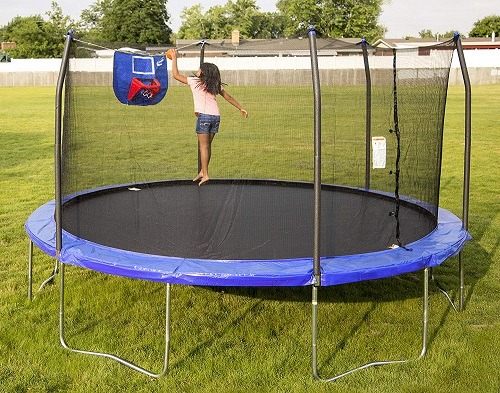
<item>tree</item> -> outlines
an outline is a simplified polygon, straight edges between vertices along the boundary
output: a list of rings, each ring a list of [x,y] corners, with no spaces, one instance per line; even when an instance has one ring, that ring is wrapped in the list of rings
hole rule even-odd
[[[145,44],[163,44],[170,43],[170,38],[172,31],[168,25],[170,17],[166,8],[167,0],[98,0],[81,13],[83,34],[86,38],[106,42],[121,42]]]
[[[46,57],[43,48],[46,46],[44,37],[45,35],[43,29],[45,22],[40,14],[27,17],[16,17],[9,22],[2,30],[2,41],[16,42],[16,47],[9,49],[10,56],[14,58],[37,58]]]
[[[254,26],[253,24],[254,31],[251,38],[277,38],[284,37],[284,33],[286,25],[286,21],[285,17],[281,13],[275,12],[268,12],[264,13],[260,13],[254,17]]]
[[[424,39],[429,38],[434,38],[436,37],[434,33],[429,29],[425,30],[422,30],[418,33],[421,39],[422,38]]]
[[[472,29],[469,34],[470,37],[484,37],[491,36],[492,32],[495,32],[495,35],[498,37],[500,33],[500,15],[492,15],[484,18],[475,22]]]
[[[456,32],[457,33],[461,34],[457,31],[455,30],[450,30],[444,33],[434,33],[429,29],[425,29],[427,30],[422,30],[418,33],[421,39],[422,38],[430,38],[438,40],[440,39],[449,38],[453,38]],[[408,36],[407,38],[413,38],[409,36]]]
[[[25,17],[17,17],[10,21],[1,31],[1,35],[2,41],[10,41],[16,43],[16,47],[9,49],[10,56],[16,58],[56,58],[62,56],[64,44],[64,36],[73,24],[73,21],[68,17],[63,15],[62,10],[56,2],[51,2],[52,10],[45,13],[49,18],[48,22],[40,15],[36,15]]]
[[[443,33],[433,33],[432,30],[426,29],[428,30],[419,30],[418,34],[420,38],[434,38],[434,39],[443,41],[444,39],[451,38],[455,37],[455,33],[457,33],[461,35],[457,30],[449,30]],[[405,39],[410,39],[415,37],[410,36],[406,36]]]
[[[179,38],[186,38],[193,39],[205,37],[206,38],[219,38],[221,39],[230,37],[233,30],[238,29],[242,38],[276,38],[283,35],[284,27],[284,18],[277,13],[262,13],[254,0],[237,0],[234,2],[230,0],[223,6],[213,6],[204,14],[201,4],[188,8],[184,8],[181,15],[182,23],[178,34]]]
[[[102,20],[107,10],[111,8],[112,0],[97,0],[92,4],[90,5],[88,9],[84,9],[81,14],[80,30],[87,38],[94,39],[98,40],[98,38],[101,34],[102,24]]]
[[[45,31],[47,35],[47,40],[51,43],[52,51],[55,57],[62,57],[64,49],[64,39],[69,29],[75,26],[75,22],[69,17],[64,15],[61,8],[58,3],[53,1],[51,4],[51,11],[45,12],[49,19],[48,23],[45,26]]]
[[[384,0],[279,0],[277,3],[277,8],[286,18],[286,26],[285,35],[292,36],[302,35],[309,25],[314,25],[319,35],[329,37],[352,37],[359,38],[363,37],[371,41],[383,36],[386,30],[383,26],[378,25],[378,19],[382,10],[382,4]]]
[[[201,4],[197,4],[189,8],[185,7],[181,14],[181,20],[183,21],[180,27],[178,34],[179,38],[197,39],[205,37],[208,38],[213,38],[211,32],[212,28],[209,21],[205,16],[203,12]]]
[[[457,33],[461,33],[456,30],[450,30],[446,32],[441,34],[437,34],[442,38],[453,38],[456,32]]]

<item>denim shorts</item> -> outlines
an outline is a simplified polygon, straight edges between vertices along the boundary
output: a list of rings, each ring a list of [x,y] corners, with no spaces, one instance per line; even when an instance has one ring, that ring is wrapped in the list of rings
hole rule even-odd
[[[200,113],[198,116],[196,124],[196,133],[201,134],[217,133],[219,128],[220,120],[220,116],[215,115],[211,115]]]

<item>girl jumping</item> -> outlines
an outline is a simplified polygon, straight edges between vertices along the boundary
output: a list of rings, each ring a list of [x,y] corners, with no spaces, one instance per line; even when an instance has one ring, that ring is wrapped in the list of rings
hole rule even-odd
[[[179,74],[177,63],[177,50],[170,49],[167,53],[172,60],[172,76],[180,82],[190,86],[193,96],[195,117],[197,117],[196,130],[200,150],[201,170],[193,180],[198,182],[199,187],[209,180],[208,168],[211,156],[211,145],[216,133],[218,132],[220,121],[220,113],[216,98],[219,94],[227,101],[238,109],[244,118],[248,117],[248,112],[231,96],[223,89],[219,70],[217,66],[211,63],[203,63],[195,76],[189,77]]]

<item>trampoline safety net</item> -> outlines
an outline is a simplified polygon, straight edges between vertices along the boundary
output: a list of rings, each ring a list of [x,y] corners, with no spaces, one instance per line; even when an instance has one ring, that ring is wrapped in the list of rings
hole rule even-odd
[[[81,199],[93,189],[103,193],[123,185],[129,192],[148,192],[147,202],[140,202],[134,197],[121,207],[111,206],[118,198],[108,198],[99,208],[102,221],[111,222],[109,228],[101,228],[97,222],[87,220],[86,203],[62,217],[65,228],[77,235],[101,237],[106,230],[118,238],[124,225],[135,229],[122,243],[132,244],[143,236],[145,222],[168,215],[189,199],[190,206],[172,220],[168,228],[150,227],[147,236],[151,241],[149,249],[137,251],[162,254],[162,244],[172,244],[178,257],[191,244],[193,257],[226,259],[221,250],[228,247],[226,240],[236,237],[244,243],[241,253],[230,252],[232,258],[259,258],[259,250],[269,241],[276,258],[296,257],[275,251],[278,243],[284,249],[304,248],[298,256],[310,255],[312,244],[311,210],[314,203],[310,186],[314,178],[314,101],[308,40],[290,40],[286,51],[269,61],[267,46],[276,42],[262,40],[237,51],[213,45],[205,54],[205,61],[218,65],[226,89],[249,113],[247,120],[219,95],[218,101],[221,112],[220,130],[213,142],[209,183],[201,188],[191,181],[198,172],[198,156],[192,96],[189,88],[171,78],[171,61],[165,59],[168,71],[168,91],[157,105],[142,106],[121,104],[113,92],[113,59],[89,58],[89,44],[74,39],[65,86],[62,157],[62,192],[66,211],[76,196]],[[335,192],[325,194],[322,213],[325,217],[322,256],[376,251],[400,242],[404,245],[421,237],[433,230],[437,221],[444,116],[450,65],[455,44],[453,40],[429,47],[397,50],[376,48],[357,42],[317,38],[321,98],[321,181],[326,191],[339,187],[349,191],[339,198]],[[264,209],[260,204],[243,209],[247,196],[258,191],[254,184],[280,184],[280,192],[271,193],[263,186],[255,197],[256,201],[269,198]],[[184,186],[181,197],[157,196],[158,183],[175,182]],[[189,76],[198,70],[199,58],[181,55],[178,61],[180,72]],[[410,201],[417,201],[411,216],[399,215],[399,207]],[[354,247],[340,248],[347,238],[354,239]],[[105,214],[113,209],[121,212],[121,219]],[[344,215],[340,222],[332,218],[344,208]],[[300,238],[290,236],[290,231],[301,230]],[[186,233],[200,235],[181,242]],[[224,55],[210,58],[210,49]],[[357,201],[357,197],[366,193],[371,197]],[[255,244],[242,239],[257,239]],[[230,231],[241,228],[236,236]],[[216,203],[208,219],[206,214]],[[219,192],[211,192],[222,184]],[[372,208],[380,200],[380,208]]]

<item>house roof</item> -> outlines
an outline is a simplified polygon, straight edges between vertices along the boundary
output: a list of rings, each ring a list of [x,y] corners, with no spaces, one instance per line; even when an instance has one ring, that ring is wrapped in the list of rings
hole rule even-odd
[[[401,39],[383,38],[379,39],[372,44],[374,47],[381,48],[397,48],[408,47],[427,46],[434,45],[440,42],[435,39],[427,39],[417,38]]]
[[[445,42],[451,38],[443,38],[439,39],[431,39],[413,38],[403,39],[383,38],[376,41],[372,46],[379,48],[403,48],[434,45],[438,43]],[[464,49],[489,49],[500,48],[500,41],[485,37],[473,37],[469,38],[461,38],[462,45]]]
[[[309,45],[309,40],[306,38],[291,39],[282,38],[278,39],[241,39],[237,45],[230,40],[206,40],[205,53],[211,55],[238,57],[259,56],[309,56],[310,52]],[[354,53],[360,53],[362,50],[359,44],[361,39],[357,38],[341,39],[333,39],[319,38],[316,40],[319,56],[325,56],[344,55]],[[177,40],[175,47],[180,50],[186,56],[199,54],[201,41],[197,40]],[[170,49],[167,47],[161,47],[156,46],[145,48],[148,52],[164,50]]]
[[[283,57],[292,56],[297,57],[310,55],[309,42],[307,38],[281,38],[277,39],[240,39],[237,43],[229,39],[209,39],[205,41],[178,39],[175,46],[151,46],[146,48],[146,52],[153,53],[163,52],[173,47],[179,49],[184,57],[193,57],[199,55],[201,42],[205,42],[205,55],[212,57],[247,57],[264,56]],[[330,56],[359,54],[362,53],[361,38],[344,38],[340,39],[328,38],[317,38],[316,42],[319,56]],[[417,38],[400,39],[382,38],[369,46],[369,52],[375,52],[379,49],[410,48],[435,45],[450,40],[450,38],[442,38],[442,40]],[[463,49],[491,49],[500,48],[500,41],[495,41],[490,38],[461,38]]]

